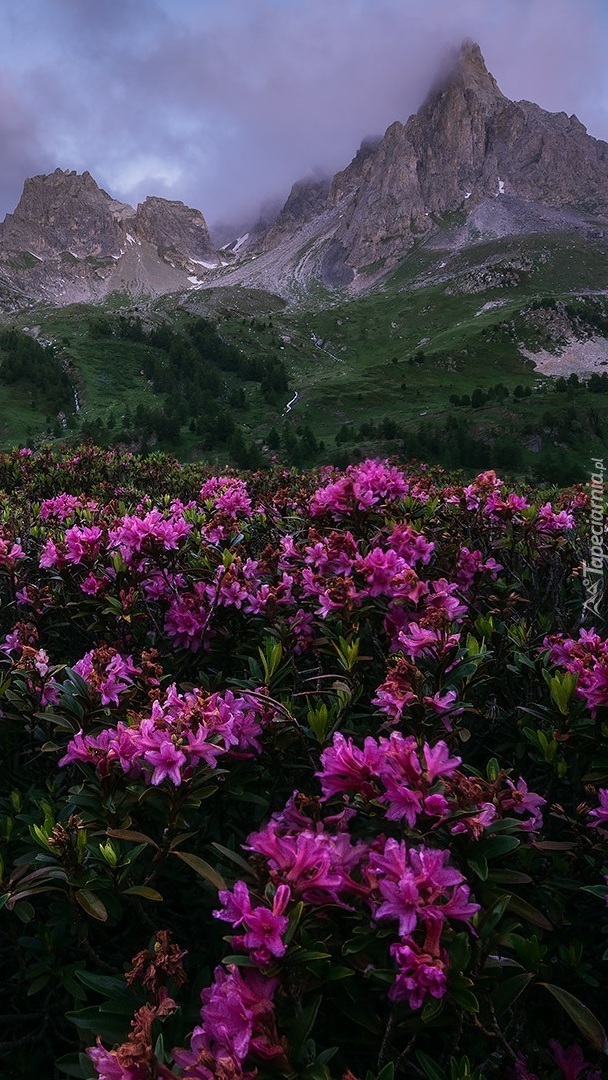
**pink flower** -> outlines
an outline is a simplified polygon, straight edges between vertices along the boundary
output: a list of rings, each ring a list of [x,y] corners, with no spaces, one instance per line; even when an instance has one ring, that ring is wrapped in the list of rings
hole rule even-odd
[[[215,969],[214,982],[210,988],[202,991],[201,1027],[195,1029],[194,1034],[218,1059],[225,1055],[240,1066],[250,1052],[254,1052],[264,1059],[270,1059],[284,1055],[275,1028],[273,998],[279,983],[278,978],[267,978],[253,969],[241,969],[229,964],[226,971],[220,967]]]
[[[396,979],[388,994],[389,999],[396,1002],[406,1000],[412,1010],[419,1009],[428,994],[437,999],[445,995],[447,988],[447,982],[444,964],[440,958],[428,955],[412,943],[394,943],[389,950],[399,966]]]
[[[88,1047],[87,1052],[97,1072],[99,1080],[147,1080],[149,1073],[147,1065],[141,1065],[123,1066],[118,1059],[115,1052],[106,1050],[98,1038],[96,1047]]]
[[[161,743],[159,751],[148,751],[146,755],[147,760],[155,766],[151,781],[153,785],[159,785],[165,778],[169,778],[177,787],[181,782],[180,768],[186,763],[186,755],[171,742],[166,740]]]
[[[584,1070],[592,1068],[591,1064],[585,1061],[583,1051],[579,1044],[574,1044],[566,1048],[561,1045],[557,1040],[550,1040],[548,1045],[550,1054],[560,1070],[563,1080],[578,1080]],[[592,1080],[592,1074],[588,1072],[586,1076],[588,1080]],[[599,1078],[601,1074],[593,1070],[594,1074]]]
[[[233,938],[233,946],[247,949],[256,963],[263,965],[272,962],[272,958],[279,958],[285,954],[286,946],[282,937],[287,929],[289,921],[284,913],[291,895],[289,886],[279,885],[274,896],[272,910],[262,904],[252,908],[248,887],[243,881],[236,881],[232,894],[229,890],[220,890],[219,897],[223,907],[213,913],[215,917],[232,923],[234,928],[242,924],[246,931],[244,935]]]
[[[247,848],[265,856],[274,877],[289,885],[292,891],[307,902],[318,904],[329,903],[343,904],[341,893],[355,887],[349,876],[349,870],[362,858],[362,851],[353,846],[347,834],[333,836],[325,832],[312,832],[309,828],[291,836],[280,836],[277,822],[271,821],[266,827],[248,837]]]
[[[608,827],[608,789],[599,789],[598,793],[599,799],[599,806],[589,812],[589,817],[596,819],[589,823],[591,828],[600,826],[604,826]]]
[[[378,794],[377,780],[383,759],[383,754],[375,740],[371,737],[365,738],[363,751],[353,743],[352,738],[345,739],[339,731],[333,735],[333,744],[321,754],[321,771],[316,774],[320,779],[325,800],[338,792],[353,791],[372,798]]]
[[[413,659],[426,654],[439,655],[458,644],[460,639],[460,634],[448,635],[436,630],[424,628],[415,622],[410,622],[406,630],[398,634],[399,645],[405,654]]]
[[[431,697],[426,695],[423,699],[423,703],[440,716],[444,725],[448,732],[452,730],[451,718],[463,713],[463,708],[454,708],[457,698],[457,692],[454,690],[448,690],[442,694],[438,691]]]
[[[553,509],[551,502],[548,502],[539,508],[536,527],[539,532],[556,531],[575,528],[575,520],[573,514],[565,510],[562,510],[556,513]]]
[[[522,828],[530,831],[534,831],[542,827],[543,819],[540,808],[546,803],[545,799],[533,792],[529,792],[526,783],[521,777],[515,786],[508,778],[506,782],[510,791],[501,797],[501,805],[504,810],[510,810],[519,815],[530,813],[530,819],[522,823]]]
[[[373,886],[371,904],[375,919],[393,919],[398,921],[400,936],[410,935],[420,921],[436,920],[442,922],[446,917],[469,921],[479,909],[479,905],[470,902],[468,888],[460,871],[446,865],[450,852],[423,847],[409,849],[404,842],[388,838],[382,852],[371,852],[367,871]]]
[[[450,757],[449,749],[444,741],[439,741],[433,746],[425,743],[423,753],[426,766],[426,775],[431,784],[437,777],[450,775],[461,765],[461,759],[457,757]]]

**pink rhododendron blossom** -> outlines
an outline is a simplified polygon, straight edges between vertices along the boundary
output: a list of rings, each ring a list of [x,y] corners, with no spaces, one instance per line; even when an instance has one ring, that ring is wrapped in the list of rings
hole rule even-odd
[[[404,653],[412,659],[428,654],[435,655],[440,655],[459,644],[460,637],[458,633],[449,634],[443,631],[424,627],[415,622],[410,622],[406,631],[402,631],[398,635],[399,644]]]
[[[127,564],[131,563],[136,555],[145,550],[148,553],[152,552],[155,545],[164,550],[176,550],[185,537],[191,533],[193,526],[178,514],[166,518],[159,509],[154,508],[142,517],[128,514],[123,517],[118,525],[109,532],[109,548],[116,549]]]
[[[315,492],[310,504],[310,511],[313,516],[329,513],[336,516],[369,509],[380,503],[390,502],[401,498],[407,493],[408,487],[404,474],[393,466],[379,460],[367,460],[358,465],[349,466],[343,477],[320,488]]]
[[[198,1044],[208,1050],[220,1061],[224,1056],[240,1067],[250,1052],[265,1060],[284,1059],[284,1052],[276,1032],[273,999],[279,984],[278,978],[268,978],[253,969],[241,969],[233,965],[227,965],[227,971],[220,967],[215,969],[213,986],[202,991],[201,1026],[194,1029],[192,1043],[195,1052]],[[175,1060],[182,1066],[193,1063],[184,1053],[175,1054]]]
[[[143,775],[146,782],[156,785],[168,778],[176,787],[203,762],[209,768],[214,768],[219,757],[226,753],[260,751],[261,719],[265,716],[266,708],[248,697],[237,697],[231,692],[207,694],[199,689],[180,695],[173,684],[165,693],[163,700],[153,702],[150,715],[134,720],[127,726],[120,721],[115,728],[105,729],[97,735],[84,735],[81,731],[69,741],[66,753],[59,762],[61,766],[77,761],[94,763],[101,775],[105,775],[113,764],[118,764],[126,774]]]
[[[226,476],[214,477],[204,483],[200,490],[199,496],[202,501],[211,500],[214,508],[226,514],[229,518],[248,517],[252,515],[252,503],[245,483],[241,478]]]
[[[20,542],[14,542],[10,539],[2,536],[0,531],[0,568],[10,571],[14,570],[18,562],[26,557]]]
[[[557,1040],[551,1039],[548,1045],[551,1056],[560,1070],[563,1080],[578,1080],[584,1072],[585,1080],[601,1080],[601,1072],[593,1067],[591,1063],[586,1061],[581,1046],[577,1043],[564,1048]]]
[[[115,649],[104,647],[89,652],[80,660],[73,665],[73,670],[94,688],[99,693],[102,705],[106,706],[112,704],[118,706],[120,695],[133,685],[133,676],[140,674],[142,670],[135,665],[131,656],[124,657]]]
[[[504,567],[492,557],[484,560],[480,550],[470,551],[466,546],[462,546],[459,556],[457,569],[455,575],[455,581],[459,588],[469,589],[479,575],[487,573],[491,581],[496,579],[499,571]]]
[[[447,690],[443,694],[438,691],[432,697],[427,695],[423,698],[423,702],[438,715],[449,733],[452,729],[451,719],[463,713],[463,708],[456,708],[455,705],[458,699],[457,691],[453,690]]]
[[[479,905],[471,902],[469,889],[462,874],[455,868],[447,865],[450,852],[424,847],[408,847],[405,842],[388,838],[382,851],[371,851],[366,871],[372,887],[370,902],[374,918],[380,920],[396,920],[399,925],[399,935],[403,937],[412,933],[420,922],[425,923],[430,919],[442,922],[447,918],[469,922],[479,909]]]
[[[98,1080],[149,1080],[149,1071],[147,1065],[134,1065],[128,1066],[121,1064],[115,1052],[106,1050],[98,1038],[96,1047],[89,1047],[87,1053],[93,1064],[98,1076]]]
[[[590,827],[604,827],[608,828],[608,789],[599,789],[598,793],[599,799],[599,805],[589,812],[589,817],[593,819],[590,823]]]
[[[416,531],[410,524],[398,524],[392,530],[387,539],[387,545],[411,567],[418,562],[427,565],[430,561],[435,548],[435,543],[426,539],[423,534]]]
[[[522,815],[527,812],[531,817],[521,824],[523,828],[532,831],[542,828],[543,818],[540,808],[547,803],[545,799],[533,792],[529,792],[526,782],[521,778],[515,784],[507,778],[506,782],[510,790],[501,800],[503,809]]]
[[[215,917],[231,923],[234,927],[243,926],[245,933],[233,938],[232,945],[238,948],[242,947],[249,951],[253,960],[258,964],[263,966],[284,955],[286,947],[283,937],[290,921],[284,914],[291,895],[290,886],[280,885],[276,890],[271,909],[262,904],[252,907],[248,886],[243,881],[237,881],[232,892],[228,890],[221,890],[218,895],[223,907],[213,913]]]
[[[383,753],[381,748],[371,736],[366,738],[362,751],[354,744],[352,738],[345,739],[338,731],[333,737],[333,744],[321,754],[321,770],[317,775],[320,779],[324,797],[328,798],[339,792],[352,791],[373,797],[378,794],[379,788],[377,783],[382,763]]]
[[[395,1002],[406,1000],[412,1010],[419,1009],[428,995],[438,999],[445,995],[447,987],[444,961],[438,957],[429,955],[413,943],[398,943],[392,944],[390,951],[399,968],[396,979],[388,994],[389,999]]]
[[[104,534],[99,526],[75,526],[65,531],[65,546],[66,550],[65,561],[77,565],[87,560],[93,560],[99,554]]]
[[[346,833],[332,834],[323,830],[315,832],[308,828],[291,835],[284,835],[277,819],[270,821],[265,827],[248,837],[247,849],[263,855],[267,860],[273,882],[289,885],[292,892],[307,902],[316,904],[333,903],[344,905],[346,894],[361,891],[350,876],[352,871],[363,859],[366,851],[365,845],[353,844]]]

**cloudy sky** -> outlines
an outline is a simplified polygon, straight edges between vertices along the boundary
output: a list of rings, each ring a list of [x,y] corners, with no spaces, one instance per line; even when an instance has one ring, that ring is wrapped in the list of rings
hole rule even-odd
[[[449,47],[468,35],[480,42],[489,68],[508,97],[534,100],[549,110],[575,112],[595,137],[608,139],[608,5],[605,0],[0,0],[0,220],[17,205],[24,178],[59,167],[91,172],[100,185],[116,197],[135,204],[149,193],[180,199],[202,210],[210,224],[255,216],[264,202],[285,197],[294,179],[316,171],[333,172],[347,164],[364,136],[383,132],[394,119],[404,120],[419,106]]]

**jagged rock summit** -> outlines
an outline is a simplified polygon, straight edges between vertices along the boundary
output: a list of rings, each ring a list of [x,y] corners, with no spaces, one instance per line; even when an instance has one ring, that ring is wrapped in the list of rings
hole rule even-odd
[[[290,295],[290,276],[296,283],[293,296],[313,277],[330,287],[349,286],[352,291],[371,287],[401,262],[414,245],[447,234],[450,215],[461,218],[457,244],[475,244],[492,237],[577,228],[601,231],[608,222],[608,144],[591,137],[576,116],[548,112],[531,102],[508,100],[488,70],[478,43],[466,39],[447,59],[420,109],[405,122],[395,121],[380,139],[366,140],[349,165],[334,176],[328,190],[295,185],[275,224],[267,232],[253,233],[242,254],[259,254],[254,273],[269,286]],[[253,283],[251,267],[240,267],[226,278],[227,283]]]
[[[188,288],[196,274],[198,266],[216,266],[218,261],[203,214],[181,202],[150,196],[135,208],[114,199],[98,185],[90,174],[56,169],[52,174],[36,176],[25,181],[23,193],[16,209],[0,225],[0,305],[3,291],[9,295],[11,287],[22,295],[60,303],[101,298],[112,290],[123,289],[134,294],[159,293]]]
[[[343,219],[336,235],[346,251],[345,260],[354,270],[382,259],[394,264],[417,239],[436,228],[438,218],[457,209],[471,212],[482,200],[509,196],[557,209],[576,210],[608,216],[608,144],[592,139],[575,116],[552,114],[529,102],[513,102],[506,98],[487,69],[479,45],[466,40],[450,67],[435,85],[420,110],[404,124],[397,122],[389,127],[375,152],[360,163],[357,159],[335,177],[329,193],[329,204],[342,205]]]
[[[366,139],[349,165],[330,179],[316,176],[295,183],[283,208],[270,226],[259,226],[215,252],[202,214],[180,203],[150,196],[134,210],[101,190],[89,173],[56,172],[26,181],[20,204],[0,226],[0,305],[21,304],[24,296],[61,302],[102,297],[114,289],[153,294],[190,288],[240,284],[272,290],[290,298],[301,297],[311,283],[320,281],[330,288],[369,289],[399,264],[415,244],[433,242],[448,231],[450,216],[459,216],[458,244],[475,244],[489,237],[561,229],[603,230],[608,224],[608,144],[591,137],[576,116],[549,112],[528,101],[513,102],[501,92],[476,43],[467,39],[446,61],[420,109],[405,122],[394,121],[382,137]]]

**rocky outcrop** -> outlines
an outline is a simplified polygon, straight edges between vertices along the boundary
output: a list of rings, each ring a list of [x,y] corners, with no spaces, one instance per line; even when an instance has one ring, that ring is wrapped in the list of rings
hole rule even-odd
[[[77,301],[101,299],[113,290],[154,294],[182,289],[189,286],[194,263],[214,255],[214,251],[202,212],[187,207],[184,203],[149,197],[136,209],[114,199],[97,184],[90,174],[57,169],[54,173],[26,179],[22,196],[14,213],[7,215],[0,228],[0,310],[10,311],[23,304],[25,298],[63,304]]]
[[[98,299],[115,289],[153,293],[214,284],[244,284],[299,298],[313,281],[333,288],[369,289],[401,261],[419,240],[437,248],[449,224],[450,235],[459,246],[477,243],[479,238],[579,228],[589,239],[602,237],[608,228],[608,144],[591,138],[576,116],[548,112],[527,101],[514,102],[506,98],[487,69],[478,45],[466,40],[444,68],[418,112],[405,122],[395,121],[381,138],[365,139],[351,163],[330,180],[316,176],[295,183],[282,209],[224,247],[222,255],[214,250],[203,214],[179,202],[149,196],[136,209],[113,199],[88,174],[61,171],[27,180],[18,207],[0,226],[0,309],[24,296],[64,303],[77,299]]]
[[[337,235],[346,250],[349,265],[360,268],[381,260],[388,265],[396,263],[419,237],[434,229],[438,217],[458,209],[471,209],[484,197],[498,198],[505,193],[554,208],[574,208],[608,218],[608,144],[591,138],[577,117],[550,113],[529,102],[512,102],[503,95],[485,63],[478,45],[466,40],[450,68],[435,85],[420,110],[404,124],[397,122],[390,126],[376,149],[364,156],[357,155],[350,165],[334,177],[328,199],[329,205],[340,206],[344,217]]]
[[[96,256],[104,257],[118,254],[124,235],[121,218],[132,209],[114,200],[100,188],[88,171],[79,176],[76,172],[57,169],[52,174],[37,176],[26,180],[21,198],[15,212],[7,215],[0,227],[0,247],[10,251],[26,251],[42,259],[69,251],[77,257]]]
[[[135,235],[155,246],[161,255],[172,258],[196,260],[208,258],[214,252],[205,218],[199,210],[193,209],[178,201],[171,201],[157,197],[149,196],[137,208],[133,224]]]

